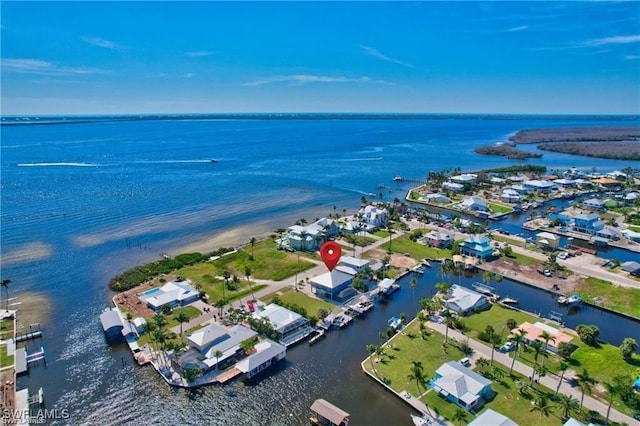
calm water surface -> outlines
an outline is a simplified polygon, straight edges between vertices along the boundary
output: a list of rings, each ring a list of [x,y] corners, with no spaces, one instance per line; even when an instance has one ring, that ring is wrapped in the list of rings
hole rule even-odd
[[[106,345],[97,317],[111,298],[106,285],[113,275],[140,262],[156,259],[161,252],[177,253],[190,244],[213,236],[226,244],[237,244],[289,225],[302,216],[311,219],[342,209],[354,212],[363,194],[379,193],[378,184],[385,184],[384,199],[403,198],[410,184],[397,184],[392,180],[395,175],[422,178],[430,170],[453,168],[472,170],[517,164],[500,157],[477,156],[472,148],[502,140],[518,129],[575,125],[638,125],[638,119],[509,117],[447,116],[429,119],[319,120],[197,120],[175,119],[1,127],[1,231],[2,277],[13,280],[10,293],[21,312],[21,326],[40,321],[46,330],[42,343],[47,351],[47,367],[36,367],[25,381],[33,392],[43,386],[48,408],[69,408],[73,424],[155,423],[160,424],[306,424],[310,402],[323,396],[352,413],[353,424],[407,424],[409,407],[377,387],[360,372],[359,364],[366,355],[365,345],[376,341],[388,318],[403,311],[411,315],[415,310],[410,291],[402,290],[391,304],[376,307],[366,319],[310,348],[303,344],[289,351],[286,362],[277,373],[249,386],[239,381],[224,387],[211,387],[194,392],[169,389],[151,369],[135,367],[126,348]],[[560,169],[574,167],[607,171],[637,166],[637,162],[592,159],[545,152],[542,159],[530,162]],[[423,289],[427,293],[436,278],[425,273]]]

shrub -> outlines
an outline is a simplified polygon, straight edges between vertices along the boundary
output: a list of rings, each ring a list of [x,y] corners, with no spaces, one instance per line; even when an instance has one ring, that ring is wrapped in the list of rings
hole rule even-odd
[[[587,325],[581,324],[576,327],[576,331],[579,336],[583,342],[591,346],[597,345],[597,339],[599,335],[600,331],[598,327],[594,325]]]

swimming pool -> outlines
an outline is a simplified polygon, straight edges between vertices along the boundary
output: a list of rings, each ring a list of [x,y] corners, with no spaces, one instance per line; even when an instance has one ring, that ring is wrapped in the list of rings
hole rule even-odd
[[[148,290],[140,294],[139,296],[145,298],[151,297],[160,291],[160,289],[158,288],[154,288],[149,290]]]

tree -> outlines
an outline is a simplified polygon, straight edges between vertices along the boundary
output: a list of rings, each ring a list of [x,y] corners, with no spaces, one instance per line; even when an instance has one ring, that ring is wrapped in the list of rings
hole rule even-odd
[[[490,364],[490,363],[486,358],[482,357],[476,361],[476,365],[478,369],[483,370],[485,370]]]
[[[606,417],[605,424],[609,425],[608,421],[609,421],[610,412],[614,397],[618,395],[619,393],[618,387],[614,384],[606,382],[602,382],[605,387],[607,391],[608,399],[608,405]]]
[[[560,408],[562,415],[563,419],[566,419],[570,417],[571,413],[580,411],[580,407],[577,400],[570,395],[560,394],[557,401],[555,402],[554,407]]]
[[[214,355],[216,358],[216,369],[219,369],[219,359],[222,355],[223,357],[223,352],[219,350],[216,350],[214,354]]]
[[[543,397],[537,397],[535,402],[530,409],[530,412],[537,411],[540,413],[540,424],[542,424],[543,416],[548,417],[551,411],[551,407],[548,403],[547,398]]]
[[[517,356],[518,350],[521,344],[523,343],[524,339],[524,334],[520,332],[522,330],[519,330],[519,332],[516,332],[513,337],[512,340],[515,344],[515,349],[513,358],[511,366],[509,371],[509,375],[512,375],[512,373]]]
[[[8,313],[8,305],[9,295],[8,290],[10,283],[11,285],[11,280],[9,279],[5,279],[0,282],[0,284],[5,292],[5,309]]]
[[[543,346],[542,342],[536,340],[530,344],[529,347],[534,350],[534,360],[533,371],[530,382],[530,385],[532,385],[535,378],[536,371],[537,367],[538,358],[540,353],[542,350]]]
[[[370,353],[370,359],[371,367],[375,375],[378,376],[377,370],[376,370],[374,362],[374,354],[376,353],[377,349],[377,345],[369,344],[366,347],[368,352]]]
[[[247,281],[252,293],[252,297],[254,301],[256,300],[251,283],[250,277],[252,273],[252,271],[250,267],[246,265],[244,271]]]
[[[198,368],[194,367],[190,367],[186,369],[185,368],[183,375],[184,379],[188,382],[192,382],[195,381],[201,371]]]
[[[447,282],[438,282],[440,283],[436,283],[435,286],[436,290],[437,290],[442,293],[446,293],[450,290],[451,286],[451,284]]]
[[[167,320],[165,315],[161,313],[156,313],[153,318],[153,321],[158,329],[162,330],[165,325],[167,324]]]
[[[638,346],[636,340],[628,337],[629,338],[625,338],[619,348],[622,356],[625,360],[630,360],[633,354],[636,350]]]
[[[498,366],[494,366],[492,372],[493,377],[498,381],[500,382],[504,376],[505,374],[505,372]]]
[[[578,380],[578,385],[581,390],[581,394],[580,407],[581,409],[583,405],[584,393],[591,395],[593,388],[593,386],[597,383],[596,379],[590,376],[587,370],[583,368],[582,373],[575,374]]]
[[[569,368],[570,364],[564,360],[559,363],[558,369],[561,373],[561,376],[556,390],[555,395],[558,395],[559,390],[563,380],[565,372]]]
[[[252,237],[250,240],[250,242],[252,250],[250,260],[254,260],[254,248],[257,241],[255,237]]]
[[[415,381],[419,392],[418,397],[420,394],[420,389],[424,386],[425,378],[422,363],[419,361],[412,361],[412,365],[411,367],[410,374],[407,376],[410,382]]]
[[[543,332],[538,337],[544,341],[544,350],[543,354],[542,365],[544,365],[544,362],[547,355],[548,343],[550,341],[555,343],[556,342],[556,338],[545,330],[543,330]]]
[[[229,271],[225,269],[223,272],[223,278],[224,278],[222,290],[222,300],[226,300],[225,291],[226,286],[227,288],[229,277],[230,279],[231,275]]]
[[[302,229],[299,234],[302,244],[302,251],[306,251],[306,240],[310,235],[306,230]]]
[[[464,409],[458,407],[452,416],[452,420],[453,422],[457,422],[461,425],[466,421],[468,414]]]
[[[515,319],[511,318],[509,318],[508,320],[507,318],[506,325],[507,327],[510,331],[516,328],[517,327],[517,323]]]
[[[190,320],[189,316],[188,316],[184,310],[179,310],[175,316],[174,318],[180,325],[180,336],[184,335],[183,334],[183,324],[189,322]]]
[[[566,342],[560,342],[558,345],[558,355],[565,359],[569,359],[573,353],[574,347],[573,345]]]
[[[449,328],[452,324],[453,319],[453,315],[450,310],[447,307],[443,312],[442,314],[444,318],[445,327],[445,341],[444,343],[446,344],[448,340],[448,332]]]
[[[583,342],[591,346],[596,345],[598,336],[600,332],[599,328],[595,325],[589,325],[581,324],[576,327],[576,332],[579,336]]]

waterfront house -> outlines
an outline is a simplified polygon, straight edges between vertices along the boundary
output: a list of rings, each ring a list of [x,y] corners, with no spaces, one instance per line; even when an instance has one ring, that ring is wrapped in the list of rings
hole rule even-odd
[[[318,249],[323,242],[335,237],[338,233],[340,228],[334,220],[326,218],[322,218],[315,222],[305,226],[299,225],[295,225],[288,228],[287,236],[289,243],[289,247],[295,250],[314,251]]]
[[[514,334],[520,330],[524,330],[526,333],[524,337],[525,344],[529,344],[534,341],[537,340],[544,344],[545,342],[540,336],[545,331],[555,338],[555,342],[550,340],[547,344],[547,350],[554,353],[557,353],[559,344],[563,342],[565,343],[569,343],[573,340],[570,335],[560,332],[559,330],[541,322],[537,322],[533,324],[528,322],[524,322],[516,328],[510,331]]]
[[[557,249],[560,239],[557,235],[549,232],[541,232],[536,235],[536,245],[545,249],[551,249],[549,250]]]
[[[486,308],[489,306],[489,299],[484,295],[465,287],[453,284],[443,305],[450,310],[460,315],[468,315]]]
[[[605,224],[604,221],[600,220],[597,213],[593,213],[589,214],[580,214],[573,216],[574,223],[573,228],[575,231],[589,234],[593,235],[598,231],[604,229]]]
[[[383,227],[387,225],[388,219],[388,212],[386,209],[371,205],[367,205],[359,210],[358,214],[361,218],[366,224],[366,229],[373,229]]]
[[[310,408],[311,412],[310,420],[312,424],[323,426],[348,426],[350,418],[350,414],[323,399],[316,399]]]
[[[425,244],[431,247],[442,248],[447,248],[452,246],[454,240],[453,236],[447,233],[433,230],[425,235],[424,238]]]
[[[475,419],[468,424],[468,426],[519,426],[515,422],[506,416],[493,410],[489,408],[476,417]]]
[[[452,182],[464,185],[465,184],[471,185],[475,185],[475,184],[477,180],[477,175],[475,174],[461,174],[459,175],[451,176],[450,179]]]
[[[444,188],[442,189],[448,190],[454,192],[463,192],[464,190],[464,185],[457,183],[448,181],[443,183],[442,187]]]
[[[633,261],[628,261],[621,264],[621,269],[624,271],[636,276],[640,276],[640,263]]]
[[[338,265],[341,266],[345,266],[351,268],[357,272],[362,270],[366,267],[370,265],[370,260],[366,259],[358,258],[350,256],[341,256]]]
[[[598,185],[608,190],[616,190],[621,188],[623,184],[623,182],[619,181],[616,179],[614,179],[606,177],[598,177],[600,178],[591,179],[591,183]]]
[[[490,210],[486,201],[477,197],[466,197],[461,204],[462,209],[469,211],[489,212]]]
[[[443,397],[467,410],[477,409],[483,405],[485,398],[489,399],[493,392],[491,388],[491,381],[470,369],[455,361],[450,361],[441,365],[436,371],[435,377],[432,381],[432,387]]]
[[[595,236],[606,239],[607,240],[618,240],[619,238],[616,232],[611,229],[605,227],[605,228],[602,229],[595,232]]]
[[[460,253],[464,256],[469,256],[478,258],[482,259],[486,259],[490,257],[493,252],[493,248],[491,245],[491,240],[487,236],[479,237],[473,237],[465,239],[460,245]]]
[[[355,290],[351,286],[355,273],[358,273],[353,268],[347,267],[346,268],[352,269],[345,272],[344,268],[337,268],[332,271],[311,278],[311,288],[313,293],[318,297],[325,298],[338,301],[346,299],[355,294]]]
[[[574,180],[563,178],[559,179],[556,179],[552,181],[557,187],[564,188],[568,188],[573,187],[577,184]]]
[[[267,339],[265,339],[257,343],[254,347],[255,353],[239,361],[235,364],[235,368],[245,374],[246,378],[251,378],[262,371],[270,367],[286,357],[286,347],[280,344]]]
[[[510,203],[518,203],[522,201],[522,196],[516,191],[512,189],[504,189],[500,197],[503,202]]]
[[[551,182],[546,180],[530,180],[523,182],[523,186],[526,190],[531,191],[542,193],[549,193],[555,189],[556,189],[555,185]]]
[[[590,198],[592,199],[585,200],[583,203],[583,207],[586,209],[593,211],[602,211],[607,210],[603,201],[597,198]]]
[[[438,193],[434,193],[432,194],[428,194],[422,198],[429,203],[443,204],[447,204],[451,203],[451,199],[442,194]]]
[[[124,323],[119,311],[118,308],[106,309],[101,315],[100,313],[100,320],[104,331],[108,340],[116,340],[122,338],[122,332],[124,325]]]
[[[165,284],[161,287],[151,289],[137,295],[140,299],[144,300],[151,310],[158,312],[165,306],[172,308],[180,306],[184,306],[199,299],[199,293],[191,284],[190,280],[184,281],[173,281]]]
[[[511,185],[511,186],[506,189],[508,189],[513,191],[521,195],[522,196],[528,194],[529,191],[523,186],[521,185]]]
[[[255,317],[267,319],[272,325],[279,335],[279,342],[287,347],[305,338],[311,333],[312,329],[309,324],[309,320],[297,313],[273,303],[254,313]]]
[[[640,197],[640,193],[636,192],[629,192],[624,196],[625,203],[630,204],[634,204]]]

